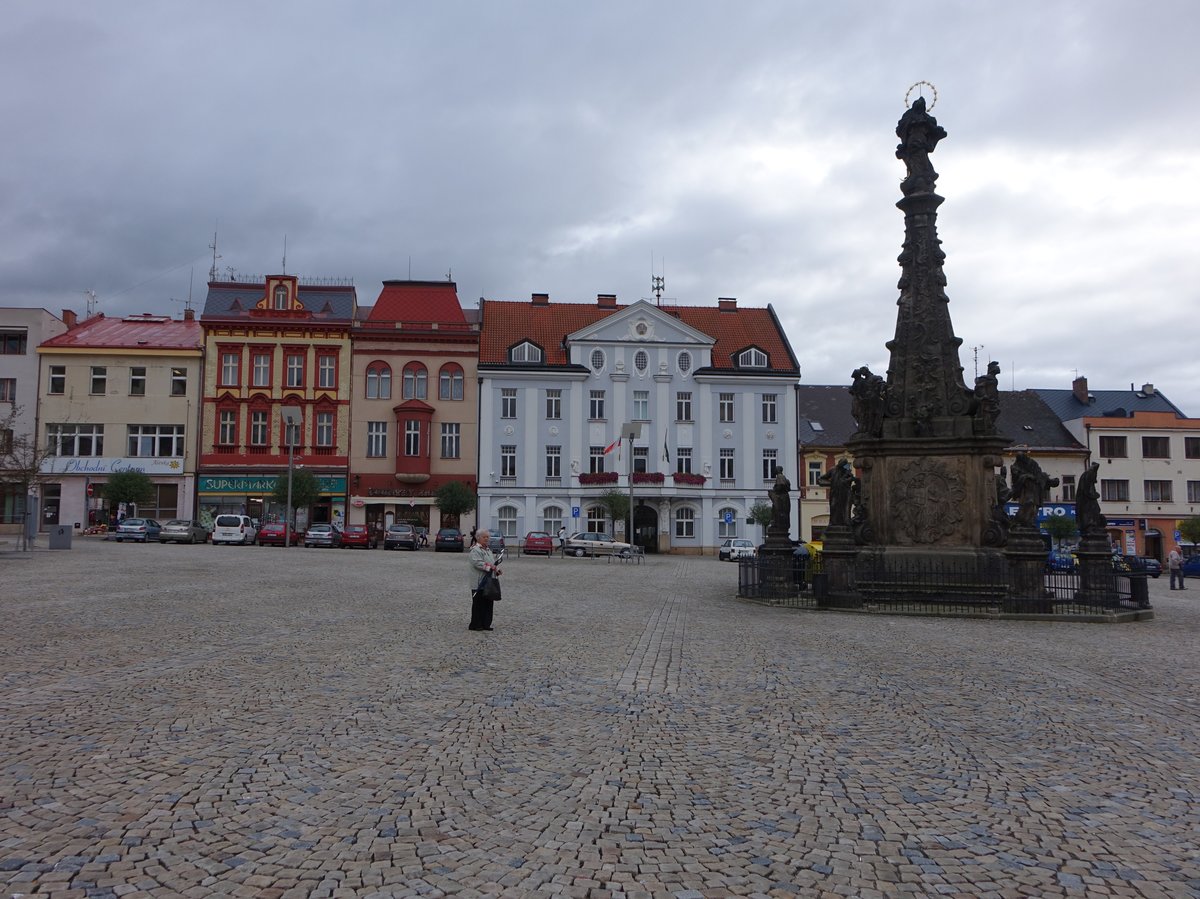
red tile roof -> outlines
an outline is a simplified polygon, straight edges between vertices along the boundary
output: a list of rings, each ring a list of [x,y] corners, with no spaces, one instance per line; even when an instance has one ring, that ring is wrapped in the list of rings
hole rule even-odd
[[[561,345],[565,336],[627,308],[628,304],[602,307],[596,304],[581,304],[483,300],[480,358],[480,364],[505,364],[509,347],[524,340],[529,340],[544,348],[546,365],[568,365],[568,355]],[[661,311],[678,319],[687,325],[715,339],[712,355],[712,368],[734,371],[736,353],[755,345],[768,354],[771,371],[799,374],[799,366],[772,308],[755,308],[735,307],[727,303],[720,307],[671,306],[656,307]]]
[[[40,346],[46,348],[63,348],[197,350],[203,346],[202,327],[196,320],[176,320],[166,316],[148,314],[127,316],[123,318],[108,318],[102,313],[80,323],[75,327],[62,334],[43,342]]]
[[[465,323],[466,319],[457,295],[456,283],[448,281],[408,281],[394,280],[384,282],[380,295],[367,316],[367,321],[423,323],[427,322],[450,323]]]

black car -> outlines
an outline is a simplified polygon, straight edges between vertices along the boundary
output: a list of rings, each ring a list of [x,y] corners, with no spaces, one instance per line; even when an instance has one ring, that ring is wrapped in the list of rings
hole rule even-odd
[[[1141,556],[1126,556],[1125,558],[1131,570],[1136,571],[1143,571],[1150,577],[1157,578],[1162,574],[1162,566],[1159,560],[1153,557]]]
[[[394,550],[402,547],[412,551],[416,549],[418,541],[417,531],[411,525],[403,523],[390,525],[384,536],[384,550]]]
[[[462,552],[464,548],[464,542],[462,533],[457,528],[440,528],[435,538],[434,547],[436,552],[446,551],[453,552]]]

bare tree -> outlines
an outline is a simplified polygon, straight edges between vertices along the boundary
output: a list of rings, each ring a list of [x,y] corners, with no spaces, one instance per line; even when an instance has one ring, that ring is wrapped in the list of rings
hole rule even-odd
[[[23,511],[19,543],[22,550],[28,550],[28,525],[31,512],[28,496],[33,488],[51,477],[41,471],[44,463],[51,453],[47,446],[40,444],[35,433],[16,433],[16,425],[22,409],[14,405],[6,416],[0,419],[0,486],[20,497]]]

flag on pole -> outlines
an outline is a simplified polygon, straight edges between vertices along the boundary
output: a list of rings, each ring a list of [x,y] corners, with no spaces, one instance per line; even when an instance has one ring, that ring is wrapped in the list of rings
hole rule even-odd
[[[664,431],[664,458],[667,463],[670,464],[670,457],[669,453],[667,433]]]
[[[619,435],[613,442],[604,449],[603,453],[606,454],[610,453],[612,450],[617,449],[620,445],[622,439]]]

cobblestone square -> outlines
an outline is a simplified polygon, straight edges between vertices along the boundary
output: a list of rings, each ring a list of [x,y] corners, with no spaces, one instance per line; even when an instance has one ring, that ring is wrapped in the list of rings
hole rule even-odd
[[[78,537],[71,551],[0,552],[0,676],[0,895],[71,897],[272,897],[501,896],[634,897],[811,896],[849,897],[1200,896],[1200,784],[1197,672],[1200,583],[1169,593],[1165,576],[1150,583],[1156,619],[1128,625],[893,617],[798,612],[737,602],[735,566],[709,557],[649,557],[643,566],[584,559],[510,558],[493,633],[468,632],[465,556],[446,553],[120,544]]]

